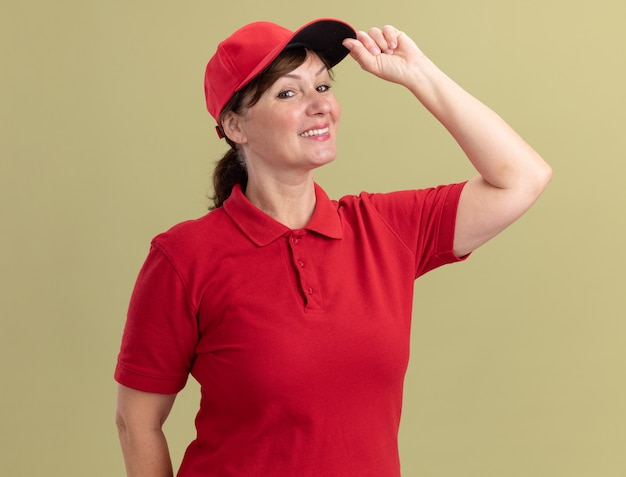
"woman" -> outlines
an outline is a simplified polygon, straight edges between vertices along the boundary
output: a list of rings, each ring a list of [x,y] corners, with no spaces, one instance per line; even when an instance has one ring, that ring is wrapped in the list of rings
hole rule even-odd
[[[117,420],[128,476],[171,476],[172,467],[162,426],[190,372],[201,384],[202,398],[196,422],[197,437],[187,449],[178,476],[387,477],[400,475],[397,441],[404,376],[408,360],[413,281],[433,268],[461,260],[521,216],[541,194],[551,177],[551,168],[501,119],[442,73],[406,34],[391,26],[357,33],[343,22],[323,18],[292,32],[272,23],[250,23],[220,44],[207,66],[205,88],[208,109],[231,148],[218,165],[214,176],[215,202],[213,210],[198,220],[182,223],[155,238],[134,290],[116,372],[118,387]],[[340,108],[331,91],[330,69],[349,53],[365,71],[408,88],[456,139],[478,174],[467,182],[422,190],[350,196],[332,202],[312,178],[315,169],[334,160]]]

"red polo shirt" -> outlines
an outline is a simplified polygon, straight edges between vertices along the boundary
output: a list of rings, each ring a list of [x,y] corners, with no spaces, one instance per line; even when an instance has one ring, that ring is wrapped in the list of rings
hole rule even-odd
[[[176,393],[182,389],[190,372],[201,385],[202,399],[196,422],[197,438],[190,444],[178,475],[185,477],[231,476],[244,477],[394,477],[400,475],[397,440],[405,372],[407,368],[414,279],[435,267],[459,260],[452,251],[455,219],[462,183],[425,190],[351,196],[332,202],[316,184],[317,206],[307,227],[291,231],[251,205],[237,186],[224,206],[199,219],[182,223],[155,238],[132,295],[115,379],[126,386],[154,393]]]

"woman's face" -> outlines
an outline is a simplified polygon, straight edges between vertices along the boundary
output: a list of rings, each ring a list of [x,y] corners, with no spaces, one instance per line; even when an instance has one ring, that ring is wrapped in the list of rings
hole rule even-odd
[[[331,79],[324,63],[315,55],[309,53],[303,64],[279,79],[262,95],[258,102],[248,109],[239,117],[242,142],[249,173],[290,174],[308,173],[313,169],[334,160],[336,155],[335,143],[340,116],[339,104],[330,90]]]

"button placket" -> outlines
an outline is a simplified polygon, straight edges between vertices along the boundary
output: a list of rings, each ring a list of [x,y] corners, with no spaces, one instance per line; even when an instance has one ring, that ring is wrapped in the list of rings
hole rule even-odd
[[[290,249],[291,255],[301,292],[305,301],[307,308],[320,308],[319,302],[319,298],[315,298],[317,293],[313,271],[307,266],[308,260],[306,253],[306,247],[303,247],[304,236],[293,234],[289,239]]]

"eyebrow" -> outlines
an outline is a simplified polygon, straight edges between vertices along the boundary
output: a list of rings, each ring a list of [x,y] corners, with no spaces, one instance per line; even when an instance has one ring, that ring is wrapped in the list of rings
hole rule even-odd
[[[287,73],[287,74],[283,76],[296,79],[300,79],[302,78],[301,75],[292,73]],[[320,75],[325,71],[327,71],[327,67],[324,65],[315,75],[315,76],[319,76]]]

